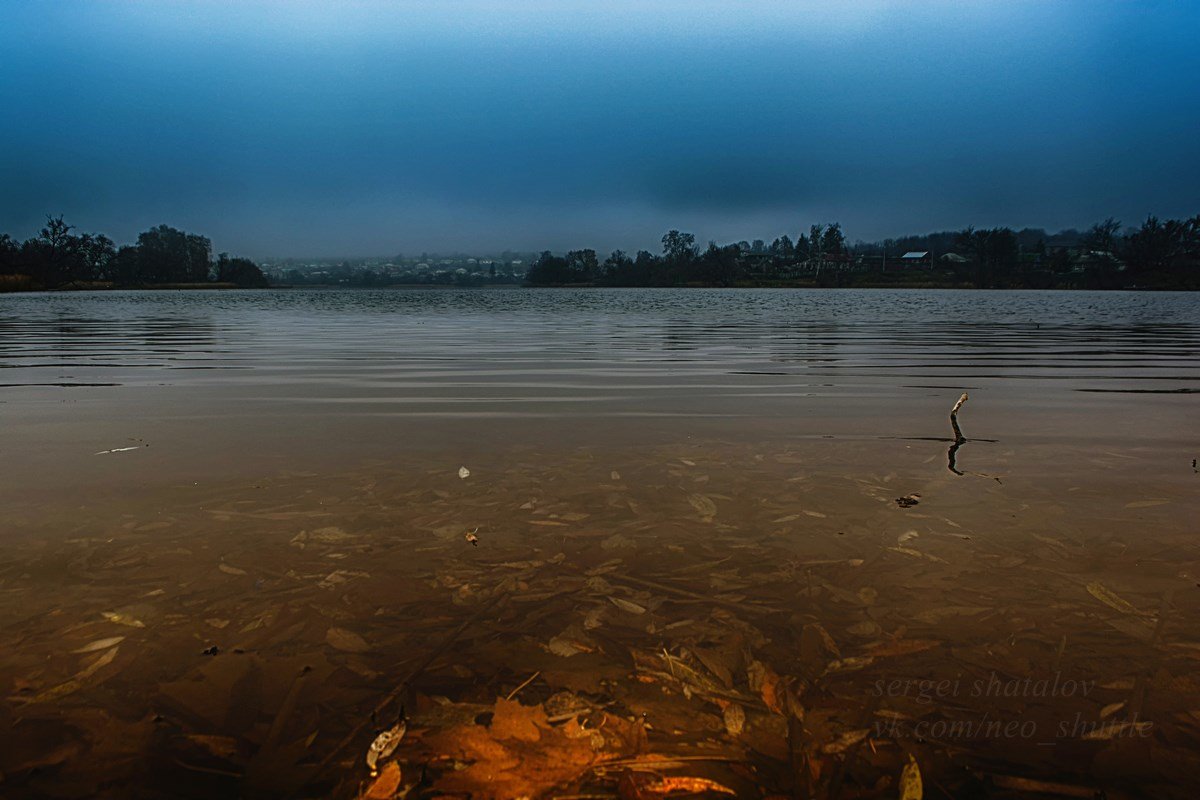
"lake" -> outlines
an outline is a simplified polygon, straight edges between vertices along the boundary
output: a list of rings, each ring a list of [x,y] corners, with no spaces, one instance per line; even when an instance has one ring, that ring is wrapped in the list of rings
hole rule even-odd
[[[660,796],[629,785],[629,765],[727,788],[741,796],[893,796],[911,756],[931,796],[1009,797],[1025,791],[1190,798],[1200,786],[1200,554],[1194,537],[1200,504],[1200,297],[1185,293],[827,290],[393,290],[60,293],[0,296],[0,598],[0,792],[7,797],[355,796],[371,781],[362,758],[375,734],[404,713],[409,730],[393,757],[411,796]],[[970,396],[956,418],[965,441],[957,441],[948,413],[963,391]]]

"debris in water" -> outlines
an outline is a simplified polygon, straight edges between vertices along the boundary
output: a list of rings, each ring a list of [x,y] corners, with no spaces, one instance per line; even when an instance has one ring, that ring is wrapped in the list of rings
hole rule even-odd
[[[458,469],[458,475],[461,479],[465,479],[469,477],[471,473],[469,469],[463,466]]]
[[[76,654],[88,653],[106,649],[122,642],[125,638],[123,635],[96,640],[78,649],[71,651]]]
[[[100,614],[108,621],[117,624],[124,625],[129,627],[142,628],[146,627],[144,623],[137,619],[127,614],[116,612],[107,611]]]
[[[391,800],[399,789],[401,778],[401,770],[397,762],[390,762],[383,769],[378,776],[367,790],[364,796],[367,800]]]
[[[918,504],[921,496],[919,493],[912,493],[894,500],[900,508],[909,508]]]
[[[128,446],[130,447],[115,448],[94,453],[94,455],[98,455],[122,452],[135,450],[140,449],[140,446]]]
[[[473,546],[478,546],[479,539],[477,533],[478,527],[465,534],[465,540]]]
[[[379,733],[372,742],[366,754],[365,760],[373,778],[378,772],[378,766],[379,762],[389,757],[394,753],[407,730],[407,722],[401,718],[394,726]],[[397,774],[397,784],[399,779]]]
[[[900,800],[923,800],[923,781],[918,763],[913,756],[909,753],[908,762],[902,771],[900,779]],[[966,399],[965,393],[962,400]]]

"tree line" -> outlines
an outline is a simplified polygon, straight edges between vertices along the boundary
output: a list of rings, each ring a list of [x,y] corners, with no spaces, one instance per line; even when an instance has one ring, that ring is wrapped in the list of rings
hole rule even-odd
[[[0,288],[58,289],[102,286],[139,287],[167,284],[223,284],[251,288],[268,286],[266,276],[253,261],[221,253],[213,260],[211,240],[161,224],[138,235],[136,244],[118,246],[104,234],[78,232],[60,217],[50,217],[38,234],[20,243],[8,234],[0,234]]]
[[[1200,217],[1161,220],[1151,215],[1137,227],[1125,228],[1111,217],[1084,231],[1068,229],[1052,234],[1041,228],[972,228],[850,244],[838,223],[814,225],[794,239],[784,234],[768,244],[761,239],[698,248],[693,234],[672,230],[662,237],[660,254],[642,250],[632,256],[618,249],[602,261],[593,249],[578,249],[560,255],[543,251],[526,276],[530,285],[687,286],[813,285],[817,286],[912,285],[981,288],[1131,288],[1200,289]],[[928,253],[920,258],[901,259],[906,252]]]

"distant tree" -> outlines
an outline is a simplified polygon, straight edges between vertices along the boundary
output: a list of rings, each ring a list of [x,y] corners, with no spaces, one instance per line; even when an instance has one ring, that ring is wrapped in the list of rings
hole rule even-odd
[[[209,280],[212,268],[210,239],[199,235],[186,233],[165,225],[160,225],[138,235],[138,246],[142,279],[149,282],[205,282]]]
[[[1110,216],[1102,222],[1094,224],[1084,236],[1083,243],[1086,248],[1093,251],[1106,252],[1115,252],[1121,229],[1121,223]]]
[[[789,261],[795,257],[795,247],[790,239],[786,234],[774,240],[770,248],[771,254],[778,258],[784,259]]]
[[[634,267],[634,262],[626,253],[620,250],[615,250],[606,258],[601,267],[602,282],[608,285],[631,285],[635,282]]]
[[[80,280],[111,280],[111,265],[116,253],[116,249],[113,241],[103,234],[84,234],[79,237],[77,246]]]
[[[216,278],[218,282],[230,283],[247,288],[264,288],[268,286],[267,278],[260,268],[253,261],[243,258],[230,258],[226,253],[221,253],[216,264]]]
[[[846,239],[838,222],[828,224],[821,236],[821,249],[823,253],[833,255],[840,255],[846,253]]]
[[[690,233],[682,233],[677,230],[671,230],[662,237],[663,256],[667,261],[677,264],[686,264],[695,259],[697,254],[695,246],[695,236]]]
[[[0,274],[14,274],[18,273],[20,246],[8,233],[0,234]]]
[[[147,282],[141,271],[142,264],[141,255],[137,246],[126,245],[119,248],[114,255],[109,264],[109,279],[122,286],[135,286]]]
[[[799,235],[795,245],[796,258],[801,261],[805,261],[809,259],[812,253],[812,248],[808,235],[802,233]]]
[[[527,281],[532,284],[539,285],[548,285],[561,284],[569,282],[569,273],[565,258],[555,256],[549,251],[544,251],[534,262],[527,275]]]
[[[582,249],[568,252],[566,256],[566,264],[570,274],[568,282],[575,283],[586,283],[594,281],[600,274],[598,258],[595,249]]]
[[[76,271],[73,263],[77,258],[78,238],[71,235],[72,226],[65,223],[61,215],[57,217],[47,217],[47,223],[39,232],[37,236],[23,243],[20,258],[28,271],[38,282],[46,286],[56,286],[71,279],[71,274]]]
[[[1010,275],[1016,263],[1019,253],[1017,237],[1010,228],[981,229],[968,228],[961,231],[956,241],[956,247],[965,254],[969,253],[975,266],[974,281],[976,288],[995,288],[1000,277]]]
[[[1165,266],[1170,258],[1172,246],[1170,231],[1156,216],[1150,216],[1136,229],[1132,230],[1126,238],[1123,255],[1131,268],[1137,271],[1144,272],[1159,269]]]

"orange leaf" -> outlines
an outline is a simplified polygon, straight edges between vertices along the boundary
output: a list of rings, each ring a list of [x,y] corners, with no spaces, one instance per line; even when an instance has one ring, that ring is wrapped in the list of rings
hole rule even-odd
[[[401,770],[398,764],[394,761],[387,764],[368,789],[365,795],[366,800],[390,800],[395,794],[399,788],[401,780]]]

